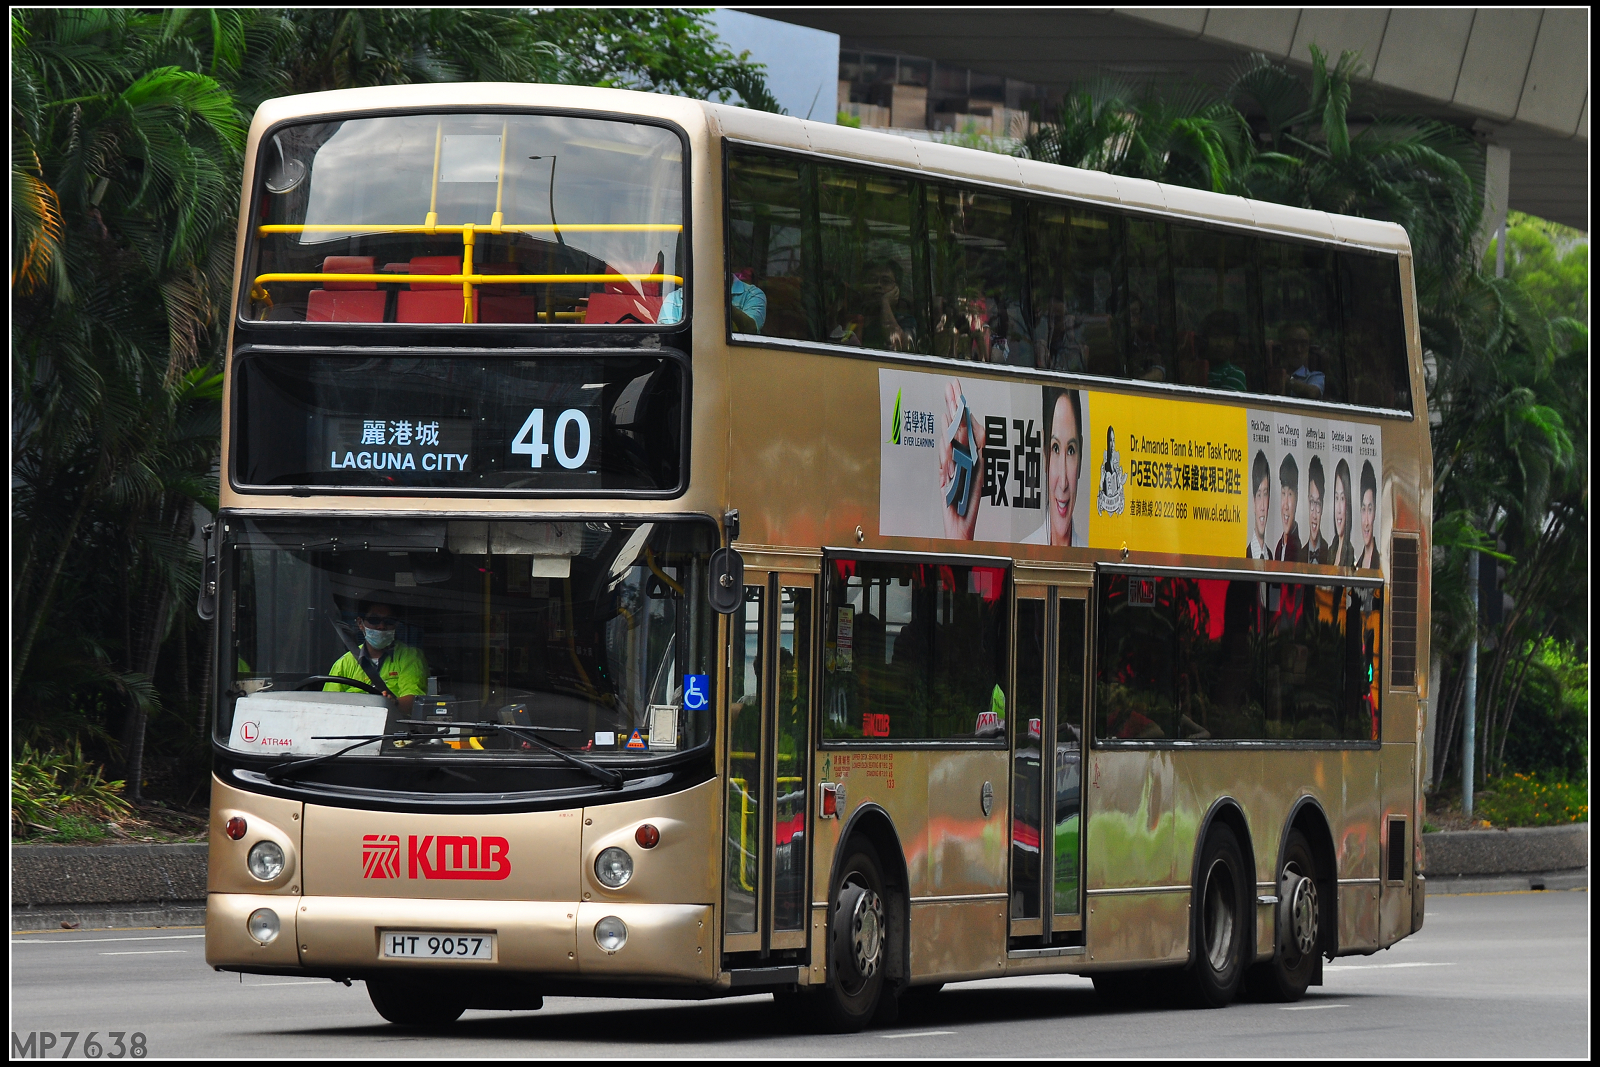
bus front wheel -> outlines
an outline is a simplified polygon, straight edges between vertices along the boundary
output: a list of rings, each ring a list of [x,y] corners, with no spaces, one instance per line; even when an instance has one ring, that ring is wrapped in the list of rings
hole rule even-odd
[[[445,1026],[456,1021],[465,1010],[465,1001],[450,995],[441,987],[396,980],[370,980],[366,982],[369,997],[374,1007],[385,1020],[396,1025],[425,1028]]]
[[[877,854],[870,844],[857,840],[843,864],[829,924],[830,956],[830,976],[817,1005],[822,1025],[835,1032],[854,1032],[863,1029],[878,1014],[885,991],[886,967],[888,960],[887,911],[885,884]]]
[[[1192,899],[1191,961],[1184,973],[1185,998],[1196,1007],[1222,1008],[1231,1002],[1238,992],[1246,965],[1249,923],[1253,915],[1253,879],[1247,878],[1241,850],[1233,831],[1226,825],[1214,824],[1207,833]]]

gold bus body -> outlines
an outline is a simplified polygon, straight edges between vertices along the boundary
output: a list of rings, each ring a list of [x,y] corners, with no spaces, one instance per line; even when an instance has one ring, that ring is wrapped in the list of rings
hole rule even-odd
[[[878,534],[878,370],[892,366],[1037,383],[1060,378],[925,357],[734,340],[721,294],[724,139],[1103,205],[1387,251],[1399,256],[1414,412],[1359,414],[1384,423],[1379,544],[1398,532],[1419,537],[1419,560],[1430,558],[1431,466],[1409,240],[1400,227],[641,92],[550,86],[449,84],[348,90],[266,101],[251,123],[244,173],[253,174],[262,131],[289,118],[428,108],[521,108],[667,120],[688,137],[694,341],[688,490],[674,499],[512,499],[241,492],[223,477],[220,506],[232,515],[443,515],[471,518],[742,515],[740,547],[751,570],[817,576],[823,547],[953,554],[950,542]],[[808,818],[811,907],[808,963],[776,984],[819,984],[827,980],[825,940],[831,871],[845,830],[865,811],[894,835],[909,910],[902,978],[913,984],[1181,963],[1189,958],[1192,869],[1206,817],[1221,800],[1241,812],[1260,897],[1271,897],[1288,817],[1308,801],[1325,817],[1337,871],[1337,953],[1372,953],[1421,928],[1420,769],[1428,674],[1418,669],[1413,688],[1384,687],[1381,746],[1346,750],[1084,749],[1082,944],[1008,951],[1009,751],[819,745],[813,728],[809,796],[824,776],[849,785],[846,819]],[[206,961],[221,969],[350,977],[428,966],[380,958],[375,933],[384,927],[497,931],[499,956],[490,963],[454,962],[433,968],[532,977],[548,992],[652,989],[670,995],[711,996],[743,990],[723,960],[738,936],[721,934],[725,826],[726,702],[718,711],[717,778],[673,796],[536,813],[481,815],[402,814],[293,802],[213,780]],[[436,826],[513,841],[515,880],[431,885],[405,879],[386,895],[360,876],[364,834],[436,832]],[[1013,581],[1087,587],[1099,562],[1266,569],[1243,560],[977,542],[972,551],[1014,559]],[[594,854],[645,820],[663,829],[659,853],[630,849],[639,869],[622,891],[607,890],[593,878]],[[265,835],[287,847],[283,884],[265,888],[244,870],[244,852]],[[606,954],[591,933],[604,914],[621,915],[635,933],[620,953]],[[1392,822],[1404,823],[1409,838],[1403,880],[1385,879],[1385,837]],[[279,911],[284,934],[265,947],[245,933],[245,917],[263,905]],[[1428,567],[1419,571],[1416,663],[1428,663]],[[1258,905],[1256,959],[1272,956],[1274,908]],[[251,219],[248,187],[241,205],[234,308]],[[1135,383],[1094,379],[1080,383],[1111,394],[1153,395]],[[1326,407],[1243,396],[1236,404],[1298,412]],[[252,829],[238,842],[222,832],[229,816],[243,814]],[[993,809],[985,816],[978,798],[985,782],[993,785]],[[230,411],[222,427],[226,471]],[[726,639],[717,668],[726,677]]]

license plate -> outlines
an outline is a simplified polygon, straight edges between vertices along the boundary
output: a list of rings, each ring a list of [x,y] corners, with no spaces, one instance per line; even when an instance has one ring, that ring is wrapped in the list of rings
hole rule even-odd
[[[380,932],[381,942],[381,955],[385,958],[423,959],[436,960],[457,959],[489,961],[493,959],[495,935],[483,933],[449,933],[433,931],[385,930]]]

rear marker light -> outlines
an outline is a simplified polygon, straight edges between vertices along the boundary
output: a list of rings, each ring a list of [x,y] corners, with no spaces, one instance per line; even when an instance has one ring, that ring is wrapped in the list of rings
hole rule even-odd
[[[635,837],[636,842],[641,848],[650,849],[659,844],[660,836],[659,830],[651,824],[646,823],[638,827]]]
[[[241,817],[235,816],[228,819],[225,825],[225,832],[230,839],[239,840],[244,836],[247,830],[246,820]]]

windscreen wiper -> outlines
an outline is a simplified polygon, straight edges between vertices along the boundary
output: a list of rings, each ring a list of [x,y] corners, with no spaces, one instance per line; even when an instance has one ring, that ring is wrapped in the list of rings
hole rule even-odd
[[[353,744],[334,752],[278,764],[264,772],[265,776],[275,782],[283,781],[289,772],[332,760],[365,745],[388,740],[412,739],[419,736],[415,731],[372,735],[349,735],[315,736],[311,740],[354,740]]]
[[[463,731],[476,730],[503,732],[516,737],[523,737],[566,762],[591,774],[611,789],[618,790],[623,788],[625,780],[622,774],[577,756],[568,751],[551,744],[538,736],[536,727],[525,727],[485,721],[481,722],[450,722],[449,726]],[[397,720],[398,725],[441,726],[439,722],[424,720]],[[462,737],[473,736],[463,733]]]

